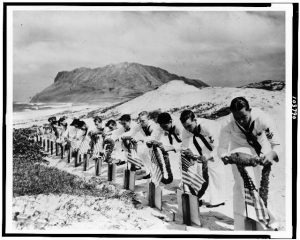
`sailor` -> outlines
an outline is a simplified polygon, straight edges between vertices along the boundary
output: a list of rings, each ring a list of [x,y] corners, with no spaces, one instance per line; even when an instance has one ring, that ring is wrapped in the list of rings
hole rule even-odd
[[[137,142],[137,157],[143,161],[143,165],[145,166],[146,174],[140,179],[146,179],[150,178],[150,162],[145,160],[150,158],[150,156],[146,158],[145,154],[149,156],[149,150],[145,143],[150,140],[151,140],[151,136],[154,131],[158,126],[156,123],[149,118],[149,114],[147,111],[143,111],[138,114],[138,124],[133,127],[132,131],[125,132],[122,136],[129,136],[136,140]]]
[[[76,137],[78,129],[77,126],[79,122],[79,120],[78,118],[74,118],[70,124],[67,128],[67,130],[63,133],[63,137],[65,141],[66,145],[66,149],[73,148],[74,150],[76,143]]]
[[[157,120],[159,127],[155,128],[151,136],[151,139],[162,143],[163,147],[169,154],[170,164],[171,170],[173,174],[173,178],[181,179],[181,168],[180,153],[182,141],[181,135],[183,130],[182,126],[179,122],[172,118],[170,114],[166,112],[163,112],[158,115]]]
[[[223,191],[222,187],[224,178],[223,174],[224,170],[222,161],[218,157],[216,151],[216,146],[217,144],[216,139],[218,126],[217,122],[201,118],[196,118],[194,113],[190,110],[185,110],[181,113],[180,120],[184,128],[182,135],[182,149],[190,149],[194,155],[203,156],[207,162],[207,171],[206,168],[203,172],[202,165],[203,164],[197,163],[197,173],[201,175],[206,180],[198,194],[198,197],[204,199],[200,202],[208,207],[216,207],[224,204],[224,200]]]
[[[219,141],[218,153],[222,160],[226,161],[230,152],[241,148],[245,149],[252,155],[261,157],[264,161],[264,165],[273,164],[279,160],[281,151],[280,137],[279,136],[273,120],[266,113],[259,109],[255,108],[250,108],[248,101],[243,97],[237,97],[232,100],[230,107],[231,114],[230,119],[224,126],[221,131]],[[233,200],[234,222],[234,230],[248,230],[250,218],[245,218],[246,214],[244,192],[244,183],[240,173],[236,165],[232,164],[232,170],[234,177]],[[254,184],[257,189],[260,185],[262,166],[259,165],[255,167],[246,167],[249,176],[253,179]],[[276,229],[277,223],[268,205],[268,209],[270,218],[270,226]],[[257,229],[260,229],[260,224],[256,222]]]

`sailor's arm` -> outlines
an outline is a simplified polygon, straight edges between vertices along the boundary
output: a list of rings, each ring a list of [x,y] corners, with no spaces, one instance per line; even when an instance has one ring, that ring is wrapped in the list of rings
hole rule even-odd
[[[184,129],[182,132],[181,139],[182,137],[181,149],[188,149],[190,146],[190,142],[191,138],[193,135],[191,133]]]
[[[124,133],[125,132],[123,127],[121,127],[113,131],[112,132],[110,136],[111,139],[115,141],[120,141],[122,136]]]
[[[139,125],[135,125],[134,127],[127,132],[125,132],[122,134],[122,138],[123,136],[126,137],[130,137],[135,138],[138,133],[140,132],[141,128]]]
[[[217,155],[221,158],[222,158],[227,155],[228,155],[229,151],[229,146],[231,135],[230,127],[229,123],[227,124],[221,128],[218,142],[219,144],[217,148]]]
[[[265,114],[263,115],[262,115],[260,119],[262,126],[267,138],[271,145],[272,150],[268,153],[264,154],[263,156],[265,159],[266,160],[270,162],[275,161],[277,162],[279,159],[279,155],[281,154],[282,150],[282,146],[280,141],[280,137],[276,127],[275,123],[271,118],[271,117]]]

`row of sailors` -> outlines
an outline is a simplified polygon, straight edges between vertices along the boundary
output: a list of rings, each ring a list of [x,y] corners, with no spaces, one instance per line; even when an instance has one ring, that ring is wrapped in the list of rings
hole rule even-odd
[[[151,140],[161,142],[167,151],[174,151],[169,153],[171,168],[175,178],[176,172],[181,174],[180,153],[181,150],[189,148],[194,154],[203,156],[208,160],[208,166],[209,184],[206,192],[203,197],[204,202],[209,206],[218,206],[224,203],[224,165],[220,159],[223,158],[231,151],[238,148],[247,148],[252,155],[256,155],[255,149],[249,142],[247,132],[256,138],[261,146],[261,157],[268,163],[272,163],[277,159],[280,154],[281,148],[279,137],[273,121],[269,116],[259,109],[251,109],[247,100],[241,96],[232,100],[230,108],[232,114],[222,125],[217,121],[200,118],[196,118],[194,113],[189,110],[184,110],[181,114],[179,121],[174,118],[167,112],[158,112],[151,114],[145,111],[141,112],[138,116],[138,122],[133,121],[128,114],[122,115],[119,120],[119,124],[114,120],[108,120],[105,125],[99,116],[94,118],[94,127],[89,127],[85,122],[75,118],[67,128],[66,118],[62,118],[57,121],[54,119],[49,119],[52,129],[52,136],[56,137],[57,141],[69,142],[74,149],[79,149],[83,142],[95,135],[100,135],[104,138],[108,137],[119,143],[122,137],[129,136],[139,142],[137,153],[138,158],[143,159],[144,164],[147,172],[145,178],[149,178],[149,170],[150,156],[145,143]],[[233,192],[233,200],[234,220],[235,230],[243,230],[245,227],[244,222],[245,210],[243,181],[235,165],[232,165],[232,170],[235,182]],[[255,180],[255,184],[259,187],[261,176],[261,166],[250,168],[250,175]],[[121,146],[117,144],[114,149],[115,157],[120,157],[122,154]],[[198,173],[202,175],[202,169],[199,163],[195,163],[195,168]],[[149,116],[154,116],[151,120]],[[178,179],[182,178],[178,175]]]

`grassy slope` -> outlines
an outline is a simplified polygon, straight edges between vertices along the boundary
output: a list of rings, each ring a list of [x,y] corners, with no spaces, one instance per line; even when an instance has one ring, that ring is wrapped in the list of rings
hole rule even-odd
[[[85,195],[95,196],[99,197],[122,198],[123,196],[119,191],[110,192],[107,187],[105,189],[98,187],[101,183],[95,178],[88,181],[85,181],[79,177],[57,169],[53,167],[49,167],[44,163],[48,163],[43,158],[44,154],[42,153],[41,148],[38,143],[31,142],[28,138],[33,131],[29,129],[15,129],[13,135],[13,193],[14,197],[26,195],[49,194],[62,194]]]

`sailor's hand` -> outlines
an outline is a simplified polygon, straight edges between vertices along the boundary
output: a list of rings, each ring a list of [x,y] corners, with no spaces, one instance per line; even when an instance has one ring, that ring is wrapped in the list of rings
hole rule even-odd
[[[169,146],[163,145],[161,145],[163,149],[167,152],[173,151],[176,152],[175,148],[176,147],[172,146],[167,145]]]
[[[146,141],[147,148],[148,146],[149,148],[152,147],[153,143],[152,141]]]
[[[224,153],[221,157],[221,159],[226,166],[228,164],[230,160],[230,156],[229,156],[225,154]]]
[[[142,139],[137,139],[135,140],[138,144],[138,142],[144,143],[144,140]]]
[[[182,152],[187,149],[182,147],[183,146],[177,146],[179,147],[174,147],[175,152]]]
[[[123,140],[132,140],[134,139],[130,136],[125,135],[127,136],[122,136],[120,137],[122,141]]]
[[[152,141],[147,141],[146,144],[149,148],[153,146],[154,145],[160,146],[164,147],[161,143],[155,140],[150,140]]]
[[[214,160],[213,156],[210,157],[205,160],[208,161],[214,162]]]
[[[195,156],[194,155],[190,149],[186,148],[182,148],[181,151],[183,154],[191,156]]]
[[[271,151],[265,154],[261,155],[261,158],[263,162],[264,167],[265,166],[270,164],[271,166],[274,162],[278,162],[278,157],[275,151],[271,150]]]

